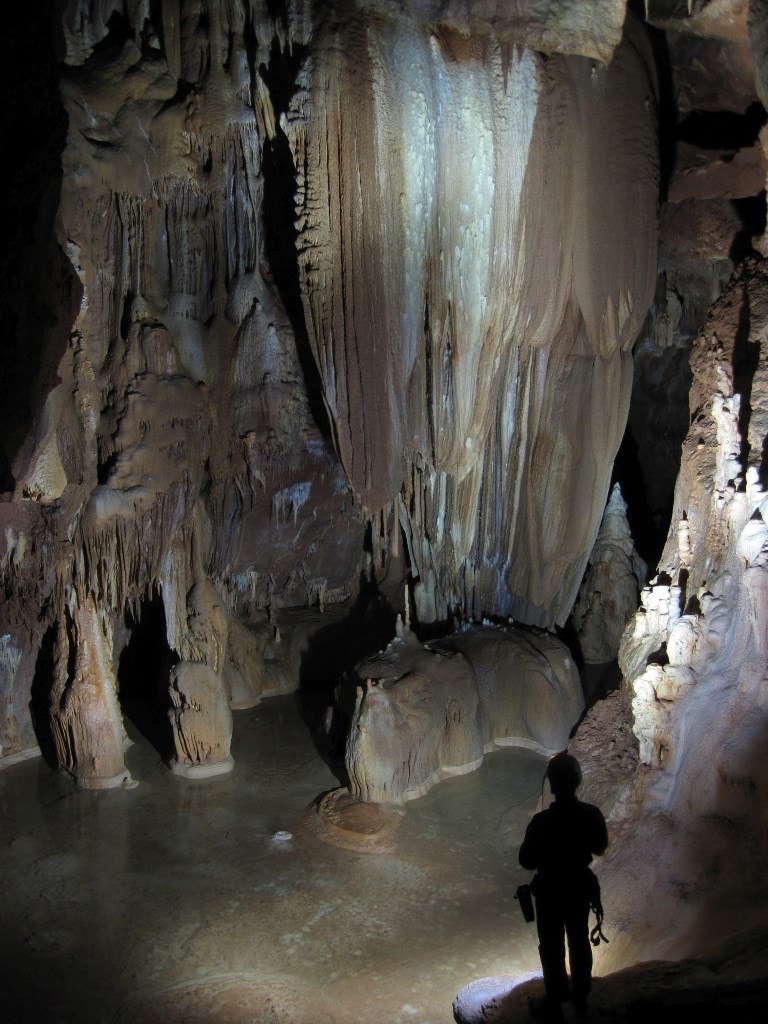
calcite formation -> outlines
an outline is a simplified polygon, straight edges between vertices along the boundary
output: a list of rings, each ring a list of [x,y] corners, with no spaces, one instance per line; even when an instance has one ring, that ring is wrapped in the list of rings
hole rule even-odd
[[[627,410],[631,383],[631,350],[653,294],[656,276],[656,99],[651,55],[634,19],[627,18],[625,38],[607,67],[578,58],[543,55],[496,39],[434,32],[366,13],[352,19],[329,16],[319,28],[287,126],[299,175],[298,255],[305,317],[339,454],[353,491],[367,510],[386,513],[372,522],[387,549],[405,535],[419,619],[431,622],[458,606],[478,617],[489,610],[543,626],[562,625],[572,606],[599,523]]]
[[[194,584],[187,597],[187,630],[182,640],[181,650],[184,660],[207,664],[221,680],[221,686],[226,692],[229,705],[234,709],[245,709],[255,706],[262,698],[291,690],[295,684],[280,657],[280,638],[278,630],[265,619],[260,624],[253,622],[246,626],[231,614],[227,605],[210,580],[204,579]]]
[[[91,596],[80,597],[75,590],[65,621],[61,623],[57,647],[56,670],[50,696],[50,713],[53,738],[60,766],[68,771],[81,788],[107,789],[130,783],[132,778],[124,763],[124,751],[127,741],[119,708],[111,656],[112,647],[109,623],[99,612]]]
[[[394,618],[405,588],[417,626],[514,618],[528,630],[471,629],[424,648],[407,640],[367,666],[347,745],[352,804],[422,793],[443,771],[474,766],[490,743],[507,739],[557,748],[582,710],[572,667],[544,629],[567,624],[592,553],[576,614],[587,664],[612,652],[641,574],[613,500],[600,527],[614,472],[634,513],[645,503],[654,567],[619,647],[624,685],[580,732],[583,745],[616,770],[607,782],[614,842],[601,870],[615,929],[602,966],[714,944],[709,913],[725,936],[763,920],[766,792],[766,335],[765,208],[768,6],[755,0],[650,0],[642,6],[617,0],[333,0],[64,0],[15,15],[22,54],[7,77],[23,111],[7,132],[19,214],[2,259],[3,387],[0,404],[0,758],[4,764],[41,746],[83,787],[129,786],[122,715],[123,657],[144,614],[156,616],[163,649],[162,709],[180,771],[228,767],[231,711],[297,685],[307,643],[278,635],[285,609],[348,607],[370,586]],[[674,922],[660,915],[654,891],[674,906]],[[628,415],[632,434],[614,467]]]
[[[566,621],[599,525],[629,399],[632,346],[655,290],[658,168],[654,63],[641,24],[615,0],[594,4],[448,5],[199,0],[185,4],[70,0],[57,8],[54,35],[61,52],[62,183],[56,223],[61,268],[48,297],[59,319],[45,343],[35,422],[8,455],[12,488],[2,505],[3,579],[10,606],[6,650],[21,652],[4,667],[3,751],[28,749],[37,737],[28,706],[46,631],[59,632],[70,608],[90,599],[115,642],[103,648],[105,678],[117,678],[122,646],[154,593],[161,599],[169,662],[185,661],[187,593],[208,578],[221,596],[230,625],[224,670],[236,704],[250,700],[243,678],[260,675],[267,636],[248,639],[232,622],[259,627],[282,608],[354,601],[362,580],[380,585],[398,604],[405,577],[421,624],[495,613],[543,627]],[[23,609],[43,609],[34,624]]]
[[[422,795],[443,777],[475,770],[486,752],[502,745],[520,745],[551,754],[563,748],[584,707],[580,678],[567,647],[546,633],[509,627],[468,626],[438,641],[423,645],[405,628],[381,654],[357,666],[357,671],[365,680],[365,687],[359,687],[346,745],[345,762],[351,797],[364,802],[396,804]]]
[[[171,764],[172,772],[190,778],[205,777],[226,773],[232,769],[234,761],[230,753],[232,733],[232,715],[227,695],[215,670],[203,662],[181,661],[171,669],[169,690],[173,706],[169,714],[172,726],[176,755]]]
[[[613,488],[607,504],[581,589],[573,611],[573,624],[578,634],[580,651],[585,663],[600,664],[609,662],[617,657],[623,633],[628,622],[637,610],[640,591],[645,582],[647,567],[636,551],[626,515],[627,506],[618,483]]]
[[[641,604],[623,640],[620,656],[624,677],[624,700],[631,704],[631,723],[637,738],[640,770],[614,809],[614,829],[622,838],[621,849],[608,854],[603,872],[607,901],[612,901],[623,924],[618,948],[604,952],[600,958],[607,968],[615,957],[673,956],[680,945],[702,952],[745,928],[766,891],[761,864],[766,839],[763,824],[768,793],[768,766],[763,739],[767,728],[764,694],[768,648],[766,613],[768,593],[768,500],[765,488],[765,447],[768,428],[765,381],[768,320],[768,274],[762,261],[746,262],[715,306],[691,353],[690,426],[684,445],[673,520],[657,574],[643,590]],[[667,893],[663,923],[631,894],[650,891],[661,885]],[[628,861],[651,841],[664,852],[655,863],[630,869]],[[718,922],[717,937],[695,932],[694,921],[701,915]],[[627,887],[627,872],[634,876],[634,886]],[[720,853],[728,848],[727,866]]]
[[[202,580],[193,587],[187,599],[187,632],[183,645],[184,658],[171,668],[169,690],[172,707],[169,713],[176,755],[170,766],[176,774],[190,777],[225,773],[233,767],[230,746],[232,734],[231,692],[224,679],[224,668],[228,652],[229,631],[226,614],[216,590],[208,580]]]
[[[266,622],[259,628],[248,628],[230,614],[224,601],[209,579],[203,579],[194,584],[187,597],[187,628],[181,643],[182,658],[171,669],[168,689],[171,706],[169,712],[175,750],[171,768],[178,776],[197,777],[225,773],[233,767],[230,746],[233,725],[232,710],[252,708],[264,697],[291,690],[295,687],[295,679],[279,657],[275,657],[275,630]],[[263,657],[268,650],[272,657]]]

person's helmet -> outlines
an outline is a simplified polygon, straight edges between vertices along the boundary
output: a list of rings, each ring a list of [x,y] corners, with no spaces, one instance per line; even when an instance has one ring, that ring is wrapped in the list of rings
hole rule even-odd
[[[546,775],[549,781],[552,792],[556,794],[560,792],[575,792],[582,780],[582,772],[578,761],[571,755],[564,751],[550,758],[547,766]]]

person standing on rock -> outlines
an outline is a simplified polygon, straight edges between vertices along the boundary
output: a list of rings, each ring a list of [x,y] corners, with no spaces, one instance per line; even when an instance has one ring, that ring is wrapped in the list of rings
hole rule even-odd
[[[584,1019],[589,1011],[587,1001],[591,986],[592,956],[588,922],[590,906],[600,906],[599,883],[589,866],[594,856],[603,854],[609,844],[606,823],[600,808],[577,799],[576,791],[583,778],[578,760],[564,751],[549,759],[546,774],[554,800],[548,808],[536,814],[529,823],[519,853],[519,863],[523,868],[537,871],[532,884],[534,895],[539,946],[545,990],[545,1000],[531,1004],[531,1012],[540,1019],[555,1022],[563,1020],[562,1003],[570,999],[579,1017]],[[567,936],[571,977],[570,989],[565,962],[565,940]]]

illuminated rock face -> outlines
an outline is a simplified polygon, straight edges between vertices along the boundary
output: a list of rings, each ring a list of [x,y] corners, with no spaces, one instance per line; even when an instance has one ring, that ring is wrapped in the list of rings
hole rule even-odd
[[[629,18],[629,36],[607,68],[579,58],[550,58],[486,37],[465,39],[450,32],[435,33],[372,17],[329,20],[315,39],[305,85],[289,124],[300,180],[299,261],[306,322],[341,460],[353,490],[372,512],[385,508],[383,546],[399,524],[406,538],[421,620],[441,619],[456,605],[478,616],[489,609],[544,626],[563,623],[572,606],[607,496],[610,472],[626,418],[631,382],[631,351],[655,286],[657,177],[654,86],[645,41]]]
[[[423,646],[406,630],[382,654],[357,666],[358,675],[366,678],[365,688],[359,687],[346,746],[345,762],[351,796],[364,802],[397,803],[422,795],[443,777],[475,770],[486,752],[502,745],[520,745],[552,754],[563,748],[584,707],[580,677],[566,646],[543,632],[497,627],[470,627]]]
[[[232,620],[260,626],[267,611],[306,604],[322,607],[355,598],[361,578],[410,579],[420,621],[444,620],[459,606],[469,614],[505,614],[542,627],[566,620],[608,495],[611,463],[624,427],[631,375],[630,350],[654,290],[657,169],[654,80],[644,36],[631,18],[622,44],[623,3],[529,4],[513,15],[504,4],[435,13],[433,5],[234,2],[94,4],[70,0],[61,9],[62,101],[68,123],[57,225],[65,279],[54,281],[59,325],[42,358],[41,409],[32,430],[10,454],[14,489],[0,506],[4,582],[11,610],[3,639],[2,751],[23,750],[35,741],[28,705],[45,629],[59,630],[75,594],[90,594],[100,615],[114,622],[153,593],[161,595],[170,662],[184,657],[187,594],[198,579],[212,580]],[[260,672],[258,644],[232,626],[227,647],[240,668],[232,699],[248,703],[241,676]],[[284,687],[283,678],[268,680],[261,693]],[[45,609],[32,625],[27,608]]]
[[[746,264],[715,306],[692,351],[691,427],[684,444],[683,463],[675,498],[675,516],[657,576],[644,591],[632,636],[627,638],[622,654],[627,677],[633,680],[635,719],[642,760],[661,775],[676,775],[680,784],[692,771],[697,781],[688,798],[703,807],[726,778],[750,772],[729,762],[736,752],[720,748],[721,727],[711,732],[703,706],[708,704],[721,721],[744,710],[760,688],[767,651],[764,618],[765,561],[768,550],[768,502],[765,491],[765,439],[768,434],[768,410],[766,406],[764,350],[768,333],[768,277],[762,264]],[[768,777],[759,762],[754,764],[755,795],[768,800]],[[695,768],[689,749],[693,721],[697,729]],[[679,704],[696,704],[696,715],[680,714]],[[667,656],[649,660],[648,654],[661,649]],[[685,721],[687,734],[683,742],[678,734]]]
[[[618,941],[600,954],[601,970],[626,959],[702,954],[761,923],[764,891],[765,814],[768,803],[768,761],[766,754],[765,674],[768,655],[766,612],[768,593],[768,499],[765,488],[765,442],[768,432],[765,349],[768,342],[768,272],[763,261],[746,262],[713,309],[691,352],[690,426],[683,447],[673,520],[657,574],[643,590],[641,605],[622,641],[623,700],[632,707],[628,719],[636,735],[640,769],[613,809],[613,829],[620,842],[607,856],[601,872],[605,905],[614,907]],[[664,891],[664,914],[643,895]],[[643,862],[642,852],[651,846],[659,852],[652,862]],[[701,922],[717,922],[715,933]]]

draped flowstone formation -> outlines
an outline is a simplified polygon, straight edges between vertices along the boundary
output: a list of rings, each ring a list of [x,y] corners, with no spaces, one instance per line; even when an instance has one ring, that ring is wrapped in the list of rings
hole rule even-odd
[[[480,767],[485,753],[502,746],[520,746],[551,755],[564,748],[585,706],[579,674],[566,646],[544,632],[488,626],[462,628],[437,642],[421,645],[411,631],[403,628],[384,651],[357,666],[357,673],[365,679],[365,687],[358,687],[345,750],[345,766],[352,798],[367,803],[397,804],[421,796],[444,777],[466,773]]]
[[[610,473],[626,420],[633,371],[630,353],[656,287],[656,99],[651,56],[642,30],[628,17],[625,38],[607,67],[580,58],[546,57],[492,36],[464,38],[370,15],[347,19],[330,14],[318,34],[288,126],[299,176],[298,256],[306,321],[339,456],[353,491],[371,514],[385,550],[405,535],[421,621],[445,618],[457,606],[476,616],[490,610],[544,626],[563,624],[573,604],[607,497]]]

